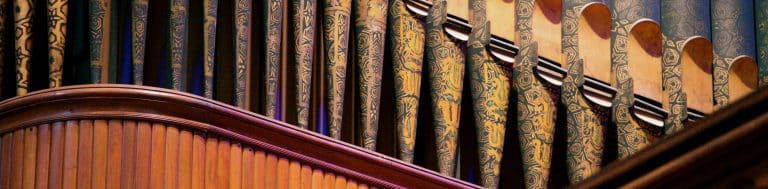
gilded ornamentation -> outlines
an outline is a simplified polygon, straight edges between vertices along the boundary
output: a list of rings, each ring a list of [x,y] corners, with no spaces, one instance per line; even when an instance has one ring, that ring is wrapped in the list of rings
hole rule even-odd
[[[302,128],[308,128],[309,122],[309,115],[312,75],[312,62],[314,54],[313,52],[315,29],[315,8],[316,0],[292,0],[293,29],[295,38],[295,53],[296,85],[296,103],[298,123],[297,125]]]
[[[104,70],[109,66],[107,64],[109,60],[108,51],[101,49],[108,49],[109,43],[109,37],[110,33],[108,31],[110,21],[107,10],[110,10],[110,1],[104,0],[89,0],[88,7],[89,5],[89,12],[90,52],[90,57],[91,79],[92,83],[107,83],[107,74]],[[31,14],[31,12],[25,14]],[[107,19],[104,19],[106,15]]]
[[[491,188],[498,188],[498,182],[503,151],[509,101],[510,93],[510,81],[511,73],[493,59],[486,48],[490,41],[490,21],[481,25],[476,24],[471,33],[468,42],[468,66],[471,83],[471,88],[475,121],[477,126],[478,144],[481,178],[480,182],[484,187]],[[476,10],[475,15],[485,14]],[[477,20],[485,20],[484,17]]]
[[[327,99],[328,125],[331,138],[340,139],[341,134],[345,84],[347,67],[348,47],[351,10],[352,3],[351,0],[326,0],[324,11],[324,31],[323,35],[325,42],[325,51],[327,54],[325,58],[327,89],[326,87]]]
[[[251,57],[250,55],[251,49],[251,0],[237,0],[235,3],[235,37],[235,95],[234,104],[239,107],[248,110],[249,105],[249,98],[248,100],[250,78],[248,78],[250,70],[249,65]]]
[[[132,50],[133,78],[134,84],[139,85],[143,85],[143,76],[146,42],[147,19],[148,17],[148,0],[133,0],[132,3],[132,14]]]
[[[563,81],[561,99],[566,108],[567,116],[567,151],[566,153],[569,179],[572,184],[578,183],[599,171],[603,156],[605,137],[604,131],[607,120],[608,111],[604,111],[604,108],[591,104],[582,94],[581,89],[584,83],[583,60],[580,59],[569,65],[568,73]]]
[[[517,119],[523,164],[524,178],[526,188],[546,188],[548,183],[552,157],[552,146],[554,138],[556,111],[553,96],[539,79],[534,71],[538,61],[538,43],[532,41],[532,30],[533,0],[518,0],[516,6],[516,20],[515,27],[517,36],[516,40],[521,48],[515,59],[515,66],[513,70],[513,78],[514,88],[517,94]]]
[[[452,39],[445,32],[443,24],[446,22],[447,17],[446,0],[437,0],[428,11],[426,30],[427,34],[426,49],[427,54],[426,59],[428,67],[430,86],[430,92],[432,99],[432,108],[434,111],[434,126],[436,138],[438,161],[438,169],[440,173],[450,176],[454,175],[456,160],[457,140],[462,94],[465,67],[462,49],[458,46],[457,42]]]
[[[203,43],[204,53],[204,59],[203,57],[204,65],[203,71],[204,77],[204,87],[203,92],[205,97],[211,99],[213,98],[214,82],[215,57],[216,39],[217,16],[218,10],[218,0],[204,0],[204,14],[205,14],[203,30],[204,39]]]
[[[48,20],[48,28],[49,60],[49,88],[62,87],[62,77],[65,47],[66,31],[66,27],[68,8],[68,4],[66,0],[48,0],[47,6],[48,12],[47,18]]]
[[[29,71],[32,55],[32,34],[33,26],[34,4],[32,0],[16,0],[14,4],[15,32],[16,30],[15,39],[16,40],[15,47],[15,54],[17,73],[16,72],[17,95],[23,95],[27,93],[29,80]]]
[[[392,46],[392,53],[398,56],[392,56],[393,60],[393,64],[395,88],[395,94],[396,120],[398,135],[399,158],[406,162],[413,162],[413,157],[416,140],[416,133],[418,110],[422,77],[423,62],[425,43],[425,32],[423,23],[415,16],[408,11],[406,6],[404,0],[390,0],[389,17],[390,24],[388,30]]]
[[[265,99],[265,116],[278,119],[278,106],[279,82],[279,77],[282,46],[282,0],[266,0],[266,17],[264,18],[266,22],[265,33],[266,46],[265,61],[265,72],[264,70],[266,98]],[[216,48],[211,48],[211,64],[213,61],[213,53]],[[211,40],[211,45],[215,44],[215,40]],[[215,32],[215,26],[211,30]],[[211,69],[211,74],[213,74],[213,70]],[[211,68],[213,68],[212,63]]]
[[[379,108],[381,88],[381,82],[384,51],[385,39],[387,12],[388,5],[386,0],[358,0],[355,7],[356,17],[355,21],[356,37],[356,55],[359,74],[359,79],[360,119],[363,132],[363,147],[370,150],[375,150],[377,136],[379,117]]]

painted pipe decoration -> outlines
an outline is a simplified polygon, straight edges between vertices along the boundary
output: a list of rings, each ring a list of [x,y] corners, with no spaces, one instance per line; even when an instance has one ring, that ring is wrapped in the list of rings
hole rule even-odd
[[[759,85],[762,89],[762,87],[768,86],[768,1],[755,1],[754,8],[755,8],[756,32],[757,59],[759,70]]]
[[[684,128],[684,122],[687,118],[687,101],[686,95],[682,90],[682,78],[680,62],[684,43],[689,37],[699,35],[710,39],[710,33],[709,6],[709,1],[687,0],[661,0],[661,26],[663,35],[662,48],[662,78],[664,90],[668,96],[669,102],[668,109],[669,115],[664,124],[666,134],[674,133]]]
[[[340,139],[341,135],[345,84],[346,79],[347,59],[348,46],[352,4],[351,0],[325,0],[324,15],[324,30],[323,35],[325,42],[325,51],[327,54],[325,58],[326,73],[325,78],[327,82],[326,91],[327,95],[326,97],[328,105],[326,106],[329,118],[328,121],[329,133],[332,138]]]
[[[428,13],[426,28],[427,37],[426,44],[426,59],[428,67],[430,89],[430,93],[432,100],[432,108],[434,112],[434,127],[437,147],[438,165],[439,172],[448,176],[454,176],[456,161],[456,156],[459,124],[464,74],[465,69],[463,53],[457,42],[446,33],[443,25],[447,20],[446,0],[438,0],[433,4]]]
[[[510,83],[511,72],[495,61],[486,48],[490,42],[490,21],[480,25],[475,25],[469,37],[468,44],[468,66],[471,84],[471,90],[475,122],[477,126],[479,160],[480,162],[480,182],[484,187],[491,188],[497,188],[498,186],[500,171],[500,166],[503,152],[510,92],[511,88]]]
[[[741,55],[745,55],[751,57],[755,57],[755,25],[753,5],[753,1],[749,0],[713,0],[711,9],[713,46],[715,57],[713,71],[714,76],[713,85],[715,104],[719,107],[723,107],[729,103],[730,95],[728,81],[729,83],[729,71],[734,59]]]
[[[517,119],[523,164],[524,178],[526,188],[546,188],[549,178],[552,156],[552,147],[554,138],[556,109],[553,99],[535,72],[538,61],[538,43],[532,41],[532,12],[523,10],[533,10],[534,0],[518,0],[516,6],[516,19],[515,28],[517,32],[516,40],[521,48],[515,59],[516,64],[513,70],[513,78],[514,88],[517,94]]]
[[[579,18],[581,11],[585,4],[594,1],[592,0],[564,0],[562,10],[563,8],[562,20],[563,26],[561,30],[562,40],[561,47],[562,45],[562,54],[566,57],[565,61],[565,65],[569,65],[577,61],[579,57],[577,53],[578,49],[578,28]]]
[[[238,107],[249,110],[250,102],[250,65],[249,65],[251,58],[251,25],[252,5],[251,0],[237,0],[234,5],[235,21],[234,19],[235,29],[235,85],[235,95],[234,104]]]
[[[605,128],[606,120],[600,119],[607,117],[607,112],[600,112],[604,108],[591,103],[583,96],[582,89],[584,82],[584,63],[581,58],[569,65],[568,73],[563,81],[561,99],[566,108],[567,132],[567,141],[566,162],[568,170],[568,177],[571,184],[578,183],[600,171],[603,155],[605,139]]]
[[[423,23],[414,15],[409,12],[404,1],[405,0],[390,0],[389,17],[390,24],[388,30],[392,46],[392,53],[398,56],[392,56],[395,88],[396,125],[398,138],[399,158],[406,162],[412,163],[416,138],[416,134],[418,110],[422,77],[423,62],[425,43],[425,32]]]
[[[266,96],[265,97],[265,115],[271,118],[280,119],[278,116],[279,90],[280,89],[279,85],[280,77],[279,79],[282,45],[282,33],[281,31],[283,26],[282,17],[283,11],[282,13],[283,0],[266,0],[266,16],[264,17],[266,25],[265,30],[265,38],[266,42],[265,49],[266,51],[264,56],[265,62],[264,80]],[[215,48],[211,48],[211,63],[213,62],[213,55]],[[211,75],[213,73],[213,65],[211,64]],[[215,27],[209,29],[215,33]],[[215,44],[215,39],[213,39],[211,45]]]
[[[203,91],[204,97],[211,99],[213,98],[214,89],[215,61],[216,37],[217,18],[218,12],[218,0],[204,0],[204,14],[205,16],[203,25],[203,39],[204,37],[203,46],[204,51],[203,64],[203,72],[204,76],[203,87]]]
[[[15,37],[15,56],[17,73],[16,74],[16,79],[17,95],[23,95],[28,92],[29,76],[29,72],[32,55],[32,40],[33,26],[34,4],[32,0],[16,0],[14,4],[14,15],[16,32]]]
[[[295,59],[296,75],[296,102],[298,126],[301,128],[308,128],[309,122],[310,101],[312,76],[313,52],[315,29],[315,10],[316,0],[293,0],[292,3],[293,28],[295,39],[294,39],[296,51]]]
[[[186,77],[187,55],[187,45],[188,19],[189,0],[171,0],[170,7],[169,37],[170,43],[169,47],[171,68],[171,88],[175,90],[186,91]]]
[[[146,38],[148,11],[148,0],[133,0],[132,3],[132,41],[132,52],[133,80],[134,84],[139,85],[143,85],[143,75],[146,44]]]
[[[48,20],[48,32],[49,56],[48,60],[49,64],[49,88],[62,87],[62,77],[64,57],[65,50],[66,28],[68,8],[67,0],[48,0],[47,6],[48,14],[47,18]]]
[[[355,20],[357,68],[359,72],[359,79],[360,119],[363,132],[363,147],[370,150],[375,150],[378,128],[382,72],[385,40],[387,12],[388,5],[386,0],[358,0],[355,4],[355,8],[356,16]]]

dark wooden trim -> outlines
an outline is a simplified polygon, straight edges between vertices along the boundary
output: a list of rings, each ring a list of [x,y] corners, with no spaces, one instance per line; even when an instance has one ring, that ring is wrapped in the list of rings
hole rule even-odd
[[[100,85],[81,85],[44,90],[12,98],[0,103],[0,134],[25,127],[62,120],[91,119],[127,119],[160,122],[201,130],[223,136],[264,149],[268,151],[314,165],[332,170],[351,178],[387,188],[413,187],[438,188],[478,188],[480,187],[454,178],[443,176],[435,172],[374,152],[369,151],[340,141],[219,102],[190,94],[171,90],[145,86],[102,84]]]
[[[768,132],[768,108],[764,105],[768,104],[768,89],[764,88],[714,113],[710,116],[699,121],[691,127],[655,143],[634,156],[622,161],[615,162],[604,168],[602,172],[576,186],[576,188],[615,188],[628,185],[632,186],[645,185],[646,187],[661,186],[680,189],[673,184],[684,188],[700,186],[709,186],[700,184],[720,182],[726,177],[736,174],[741,169],[748,169],[763,160],[768,151],[765,145],[768,140],[765,136]]]

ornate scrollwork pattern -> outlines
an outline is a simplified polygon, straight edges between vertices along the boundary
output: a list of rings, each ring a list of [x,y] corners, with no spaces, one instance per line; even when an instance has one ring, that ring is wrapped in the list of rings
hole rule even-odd
[[[211,99],[213,98],[214,72],[215,66],[214,59],[215,61],[216,36],[217,17],[218,9],[218,0],[204,0],[204,12],[205,16],[203,29],[204,41],[203,40],[204,55],[203,62],[204,66],[203,70],[204,78],[203,82],[204,86],[203,92],[205,97]]]
[[[16,73],[17,95],[23,95],[27,93],[29,80],[29,71],[32,55],[32,37],[34,9],[34,4],[32,0],[16,0],[14,4],[15,32],[16,30],[15,39],[16,40],[15,47],[15,56],[17,72]]]
[[[49,55],[49,87],[53,88],[62,86],[62,77],[64,57],[65,50],[66,28],[68,8],[68,0],[48,0],[48,17],[47,15],[49,29],[48,33]]]
[[[325,42],[325,51],[327,54],[325,58],[327,89],[327,111],[329,115],[328,124],[330,136],[336,139],[340,139],[341,135],[344,97],[347,63],[347,58],[349,35],[351,7],[351,0],[326,0],[324,11],[324,31],[323,35]]]
[[[172,0],[170,7],[171,12],[169,25],[170,35],[170,57],[172,74],[171,79],[171,88],[175,90],[186,91],[186,79],[185,75],[187,60],[187,46],[188,16],[189,0]]]
[[[463,83],[465,67],[462,49],[445,32],[443,24],[447,21],[446,0],[438,0],[433,5],[428,12],[426,32],[427,32],[426,50],[427,54],[426,59],[427,60],[430,85],[430,91],[434,116],[434,125],[438,155],[438,171],[445,175],[453,176],[455,168],[458,130],[462,96]]]
[[[714,57],[713,68],[713,95],[716,107],[722,108],[729,103],[729,88],[728,84],[729,78],[730,62],[733,60],[730,58],[725,58],[715,53]]]
[[[503,151],[510,91],[510,80],[511,74],[493,59],[486,48],[490,41],[490,21],[480,25],[476,25],[470,35],[468,42],[468,63],[475,121],[477,126],[481,178],[480,182],[484,187],[491,188],[497,188]],[[483,14],[476,11],[475,15]],[[481,18],[478,20],[485,20]]]
[[[146,42],[147,19],[148,17],[148,0],[133,0],[132,3],[132,48],[133,80],[135,85],[143,85],[143,76]]]
[[[681,70],[680,66],[682,46],[685,40],[681,40],[676,42],[672,41],[665,36],[663,36],[662,43],[662,73],[663,85],[669,100],[669,113],[667,118],[664,122],[665,134],[669,134],[674,133],[684,128],[684,122],[687,118],[687,107],[686,94],[682,91]]]
[[[276,118],[278,111],[278,103],[279,76],[282,46],[282,0],[266,0],[266,16],[264,19],[266,20],[265,35],[266,40],[265,67],[265,103],[265,114],[267,117]],[[215,44],[215,38],[210,44]],[[215,31],[215,27],[210,30]],[[213,70],[211,69],[211,74],[213,74]],[[213,62],[213,58],[211,58],[211,62]],[[210,49],[215,51],[215,48]]]
[[[622,66],[627,66],[628,61],[627,56],[627,46],[629,33],[634,22],[642,18],[649,18],[658,21],[659,17],[659,0],[624,0],[622,1],[613,1],[611,9],[613,15],[611,33],[611,71],[613,76],[617,76],[617,67]],[[618,79],[614,77],[611,79],[615,81]]]
[[[250,70],[249,65],[251,58],[250,54],[251,50],[251,5],[251,0],[237,0],[235,3],[235,20],[234,24],[236,29],[235,34],[235,95],[234,104],[239,107],[247,110],[249,106],[249,98],[248,100],[250,78],[248,77]]]
[[[359,74],[360,119],[363,132],[363,147],[372,150],[376,150],[376,141],[378,128],[382,70],[383,65],[385,40],[387,12],[388,5],[386,0],[358,0],[355,12],[357,13],[355,21],[356,35],[356,55]]]
[[[310,94],[312,78],[312,67],[314,52],[312,48],[314,44],[315,26],[315,17],[316,13],[315,8],[316,0],[292,0],[293,29],[295,38],[295,53],[296,85],[296,102],[298,126],[306,129],[309,124],[309,116]]]
[[[390,1],[389,16],[390,25],[388,30],[392,46],[392,52],[398,56],[393,56],[393,63],[395,91],[396,123],[397,127],[399,150],[399,158],[406,162],[413,162],[413,157],[416,140],[416,133],[418,109],[422,77],[422,71],[425,43],[424,27],[422,22],[408,11],[404,1],[402,0],[395,0]]]
[[[642,121],[637,121],[638,118],[633,114],[634,101],[633,80],[629,75],[628,64],[625,61],[617,66],[615,72],[617,91],[613,100],[612,115],[612,121],[616,124],[617,132],[617,141],[618,159],[625,159],[649,145],[657,138],[662,135],[662,130],[654,126]]]

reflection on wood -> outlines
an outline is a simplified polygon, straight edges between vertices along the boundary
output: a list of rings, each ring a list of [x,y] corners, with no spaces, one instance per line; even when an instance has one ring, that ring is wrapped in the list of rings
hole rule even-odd
[[[443,24],[447,21],[446,0],[438,0],[429,10],[426,29],[427,34],[426,49],[427,54],[426,59],[428,66],[430,89],[430,93],[432,100],[432,106],[434,117],[434,127],[438,152],[438,171],[444,175],[453,176],[455,172],[459,121],[465,67],[464,62],[464,54],[456,42],[446,33]]]
[[[328,114],[328,124],[330,136],[336,139],[340,139],[341,134],[344,98],[344,93],[346,77],[350,21],[351,17],[351,8],[352,4],[351,0],[326,0],[324,10],[324,28],[323,37],[325,45],[325,50],[326,54],[325,59],[326,73],[325,77],[327,85],[326,90],[327,98],[327,103],[326,110]]]
[[[392,61],[394,74],[395,90],[396,121],[398,137],[399,158],[404,161],[409,163],[413,162],[413,157],[416,140],[416,129],[421,86],[425,39],[424,26],[422,22],[408,11],[404,0],[394,0],[390,2],[389,13],[389,21],[390,23],[388,31],[392,47],[392,53],[398,55],[393,57]]]

